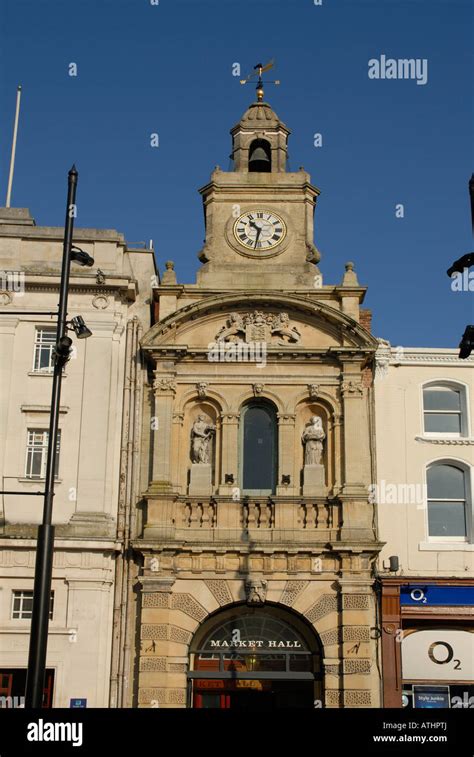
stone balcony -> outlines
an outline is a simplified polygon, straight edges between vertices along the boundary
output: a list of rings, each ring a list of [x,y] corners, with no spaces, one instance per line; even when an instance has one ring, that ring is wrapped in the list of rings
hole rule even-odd
[[[228,497],[203,497],[177,496],[173,501],[163,495],[147,498],[147,515],[143,536],[146,540],[211,543],[224,542],[319,543],[341,541],[342,505],[339,500],[323,500],[317,501],[300,498],[278,496],[246,497],[237,502]]]

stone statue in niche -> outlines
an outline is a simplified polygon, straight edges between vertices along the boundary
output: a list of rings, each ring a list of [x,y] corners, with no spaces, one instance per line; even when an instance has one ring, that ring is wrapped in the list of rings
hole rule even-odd
[[[305,448],[304,465],[320,465],[323,448],[323,442],[326,436],[322,424],[322,420],[317,416],[313,416],[309,424],[307,424],[302,435],[302,440]]]
[[[214,425],[206,420],[205,416],[200,414],[194,423],[191,430],[191,459],[194,464],[210,464],[210,441],[216,429]]]

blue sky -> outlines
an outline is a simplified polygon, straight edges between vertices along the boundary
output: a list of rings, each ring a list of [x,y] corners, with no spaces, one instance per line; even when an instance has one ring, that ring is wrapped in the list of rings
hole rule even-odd
[[[473,248],[467,183],[473,168],[473,8],[472,0],[346,0],[324,0],[316,7],[313,0],[159,0],[157,7],[148,0],[0,0],[0,97],[1,113],[0,201],[4,204],[17,82],[24,86],[12,206],[28,207],[39,225],[63,225],[67,171],[74,161],[79,169],[78,226],[116,228],[131,242],[153,239],[161,271],[166,260],[174,259],[179,282],[194,283],[204,232],[201,199],[197,192],[216,164],[227,170],[231,145],[229,131],[255,96],[253,86],[241,87],[231,71],[235,61],[247,72],[258,61],[276,58],[275,78],[281,79],[281,87],[266,88],[267,99],[290,129],[290,169],[303,165],[321,191],[316,214],[315,241],[323,256],[320,266],[326,283],[339,283],[347,260],[354,260],[360,282],[370,287],[364,304],[374,310],[374,333],[400,345],[456,347],[466,323],[474,323],[474,293],[452,292],[445,271],[452,261]],[[412,80],[369,80],[368,61],[379,56],[428,59],[428,83],[422,87]],[[150,133],[159,133],[160,147],[150,148]],[[313,134],[323,133],[323,147],[313,147]],[[395,218],[395,205],[403,203],[405,218]],[[70,62],[77,63],[77,78],[67,75]]]

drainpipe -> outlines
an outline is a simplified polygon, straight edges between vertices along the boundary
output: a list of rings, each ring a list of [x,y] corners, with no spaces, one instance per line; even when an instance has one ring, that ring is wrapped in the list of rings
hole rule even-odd
[[[129,508],[129,530],[128,537],[129,543],[136,535],[136,505],[139,499],[140,487],[140,445],[142,426],[143,378],[143,371],[140,348],[140,343],[142,336],[142,327],[138,322],[135,334],[134,389],[133,435],[131,450],[131,492]],[[125,620],[123,661],[124,665],[124,675],[121,707],[132,707],[131,695],[133,642],[134,638],[136,599],[134,601],[134,586],[138,577],[139,567],[130,553],[127,565],[128,574],[127,597],[127,611]]]
[[[123,413],[121,439],[119,492],[117,522],[117,538],[121,543],[121,552],[117,555],[115,575],[113,621],[111,673],[109,704],[111,708],[119,708],[119,675],[122,643],[122,601],[125,561],[126,490],[128,473],[127,467],[127,447],[130,423],[131,367],[134,324],[132,320],[127,322],[126,333],[125,370],[123,397]]]

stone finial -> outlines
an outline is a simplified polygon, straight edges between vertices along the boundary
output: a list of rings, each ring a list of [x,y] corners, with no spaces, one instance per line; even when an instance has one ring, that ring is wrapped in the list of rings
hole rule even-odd
[[[342,286],[346,286],[350,287],[355,286],[360,286],[358,281],[356,272],[354,270],[354,263],[349,261],[345,265],[345,272],[342,283]]]
[[[164,285],[171,285],[177,283],[176,274],[174,270],[174,261],[168,260],[165,264],[166,269],[163,274],[161,283]]]

